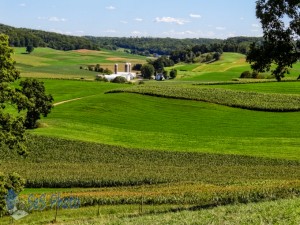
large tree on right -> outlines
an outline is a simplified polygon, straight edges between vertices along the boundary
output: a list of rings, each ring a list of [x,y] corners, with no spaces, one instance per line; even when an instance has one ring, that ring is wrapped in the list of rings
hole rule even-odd
[[[282,79],[288,71],[300,58],[300,0],[258,0],[256,3],[256,16],[260,21],[262,25],[264,41],[259,43],[254,43],[250,46],[250,50],[247,55],[247,60],[251,65],[252,69],[258,72],[262,72],[271,71],[278,81]],[[270,68],[273,63],[275,67]]]

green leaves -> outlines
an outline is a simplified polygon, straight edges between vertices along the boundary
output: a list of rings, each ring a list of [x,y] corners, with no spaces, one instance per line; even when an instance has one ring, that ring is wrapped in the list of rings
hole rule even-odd
[[[13,113],[7,109],[8,105],[11,108],[18,108],[18,104],[19,102],[23,104],[27,101],[22,94],[21,94],[13,87],[12,83],[19,79],[19,72],[15,67],[15,61],[10,57],[13,51],[8,45],[8,37],[1,34],[0,37],[0,106],[1,104],[0,113],[0,144],[5,144],[11,149],[17,148],[20,155],[26,155],[26,149],[24,143],[26,139],[24,135],[25,131],[24,123],[24,119],[21,114]]]
[[[25,80],[20,82],[20,85],[22,89],[20,91],[23,95],[27,97],[28,101],[26,105],[25,101],[20,103],[18,106],[19,111],[22,110],[27,110],[26,118],[25,123],[25,127],[29,129],[32,129],[37,127],[37,120],[39,120],[41,114],[45,117],[48,115],[53,107],[52,103],[54,98],[50,95],[45,94],[45,88],[43,82],[41,82],[35,79],[27,79]]]
[[[259,44],[252,44],[249,52],[247,55],[247,61],[251,64],[251,68],[259,72],[269,71],[272,63],[277,65],[276,69],[271,72],[279,82],[284,77],[287,72],[287,69],[292,67],[300,58],[299,44],[300,26],[300,7],[298,1],[294,1],[280,0],[276,1],[266,0],[258,0],[256,3],[256,15],[258,19],[260,19],[262,25],[264,36],[264,41]]]

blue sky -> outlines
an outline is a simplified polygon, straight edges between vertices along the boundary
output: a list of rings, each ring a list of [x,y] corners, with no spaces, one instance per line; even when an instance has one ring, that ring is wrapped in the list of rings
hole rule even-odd
[[[66,34],[82,36],[82,35],[124,37],[137,36],[150,37],[197,38],[219,38],[223,39],[234,36],[262,36],[262,32],[260,24],[255,15],[255,0],[145,0],[38,0],[0,0],[1,4],[0,13],[0,23],[17,27],[22,27],[56,32]]]

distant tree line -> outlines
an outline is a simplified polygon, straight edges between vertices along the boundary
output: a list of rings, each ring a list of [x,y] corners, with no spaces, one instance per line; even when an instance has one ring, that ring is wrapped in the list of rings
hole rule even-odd
[[[9,45],[13,47],[25,47],[29,46],[36,47],[47,47],[59,50],[65,50],[90,49],[94,50],[100,48],[88,39],[84,37],[80,37],[74,36],[64,35],[52,32],[48,32],[37,30],[21,28],[16,28],[6,25],[0,24],[0,32],[9,36]]]
[[[181,51],[184,49],[188,49],[192,50],[193,46],[198,46],[194,48],[201,48],[201,50],[195,49],[195,53],[201,51],[202,53],[213,52],[236,52],[240,53],[245,54],[249,49],[250,44],[254,42],[258,42],[262,41],[262,38],[256,37],[235,37],[224,40],[219,39],[199,38],[176,39],[174,38],[162,38],[140,37],[94,37],[88,36],[86,37],[101,48],[115,50],[119,48],[124,48],[128,52],[134,54],[138,54],[148,56],[155,54],[160,55],[169,55],[175,51]]]
[[[196,61],[210,61],[207,59],[218,57],[207,53],[237,52],[244,54],[248,52],[250,44],[254,42],[258,43],[264,40],[262,38],[252,37],[235,37],[226,39],[192,38],[181,39],[169,38],[135,37],[96,37],[88,36],[82,37],[59,34],[58,33],[22,28],[16,28],[6,25],[0,24],[0,32],[9,36],[9,45],[15,47],[24,47],[31,46],[35,48],[38,47],[47,47],[59,50],[68,50],[85,49],[98,50],[102,48],[106,49],[115,50],[123,47],[128,53],[134,54],[138,54],[146,56],[155,55],[172,55],[181,61],[192,62],[194,58],[199,57]]]

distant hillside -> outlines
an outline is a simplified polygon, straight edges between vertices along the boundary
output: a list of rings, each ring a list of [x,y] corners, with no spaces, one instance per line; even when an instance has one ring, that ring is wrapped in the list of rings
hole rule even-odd
[[[171,52],[175,50],[179,50],[184,49],[188,47],[192,47],[196,45],[204,45],[219,44],[223,42],[223,40],[219,39],[198,38],[192,39],[185,39],[165,38],[143,37],[98,37],[86,36],[89,40],[103,48],[114,50],[114,49],[121,48],[130,49],[132,53],[138,54],[143,53],[147,56],[147,53],[153,54],[154,53],[161,55],[167,55]]]
[[[30,44],[36,47],[47,47],[59,50],[68,50],[87,49],[94,50],[102,48],[113,50],[116,50],[122,48],[133,54],[148,55],[152,54],[167,55],[171,54],[171,52],[176,51],[191,49],[196,46],[212,49],[218,48],[225,52],[237,52],[245,54],[249,47],[250,43],[263,40],[262,38],[252,37],[235,37],[224,40],[220,39],[199,38],[185,39],[165,38],[143,37],[98,37],[88,36],[82,37],[59,34],[58,33],[22,28],[17,28],[1,24],[0,25],[0,33],[7,34],[10,38],[10,45],[16,47],[24,47]]]
[[[138,37],[99,37],[85,36],[90,40],[96,45],[98,45],[102,48],[113,50],[120,48],[128,49],[131,53],[136,54],[144,55],[146,56],[150,54],[169,55],[171,54],[171,52],[184,50],[191,49],[196,46],[199,46],[199,48],[204,48],[201,46],[206,46],[205,48],[209,49],[213,49],[220,48],[225,52],[236,52],[244,54],[248,51],[249,47],[252,42],[257,42],[263,39],[259,37],[235,37],[229,38],[225,40],[220,39],[198,38],[181,39],[169,38]]]
[[[52,32],[22,28],[16,28],[6,25],[0,24],[0,33],[8,34],[9,38],[10,45],[14,47],[24,47],[30,44],[36,47],[47,47],[59,50],[70,50],[85,49],[89,49],[93,50],[98,49],[98,46],[92,43],[93,42],[84,37],[80,37],[74,36],[64,35]]]

